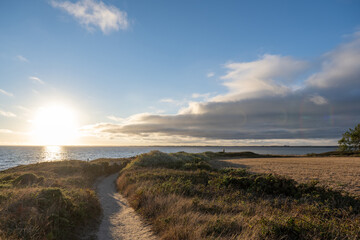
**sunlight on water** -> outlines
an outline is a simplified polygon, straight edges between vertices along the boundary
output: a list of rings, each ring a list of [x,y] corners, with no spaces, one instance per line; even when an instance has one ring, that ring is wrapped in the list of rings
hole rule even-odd
[[[43,161],[51,161],[62,160],[65,153],[66,153],[65,149],[61,146],[44,146],[43,149],[43,153],[42,151],[43,157]]]

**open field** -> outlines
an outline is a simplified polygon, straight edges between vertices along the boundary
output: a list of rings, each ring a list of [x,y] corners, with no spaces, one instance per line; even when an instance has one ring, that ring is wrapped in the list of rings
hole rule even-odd
[[[360,157],[290,157],[288,158],[248,158],[230,159],[218,160],[212,163],[217,167],[222,167],[245,168],[252,172],[261,173],[270,173],[277,174],[289,177],[297,181],[302,183],[314,180],[319,181],[319,184],[328,186],[337,190],[341,190],[360,196]]]

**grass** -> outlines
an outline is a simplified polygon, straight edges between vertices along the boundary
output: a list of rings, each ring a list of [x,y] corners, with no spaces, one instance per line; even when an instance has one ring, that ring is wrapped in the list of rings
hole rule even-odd
[[[312,153],[306,154],[306,156],[311,157],[329,157],[334,156],[339,157],[343,156],[342,157],[348,156],[349,157],[360,157],[360,151],[343,151],[339,150],[337,151],[333,151],[321,153]]]
[[[250,152],[236,153],[217,153],[207,152],[199,154],[191,154],[183,152],[167,154],[156,151],[133,158],[123,159],[98,159],[91,162],[75,161],[48,162],[16,167],[0,172],[0,239],[81,239],[98,226],[101,213],[101,207],[93,189],[94,182],[100,177],[120,171],[117,185],[119,189],[128,199],[132,207],[148,221],[160,239],[360,239],[360,197],[327,188],[316,181],[296,181],[287,177],[268,172],[256,173],[240,168],[223,168],[224,166],[241,167],[252,164],[285,166],[289,159],[276,156],[255,154]],[[319,171],[326,172],[326,166],[338,169],[345,168],[357,169],[352,160],[348,167],[346,159],[337,165],[331,157],[321,158],[325,165],[320,165],[313,159],[303,157],[296,160],[297,166],[288,167],[296,170],[299,175],[309,174],[304,166],[308,165],[313,171],[317,168],[310,163],[319,165]],[[342,187],[346,185],[337,177],[336,185]]]
[[[243,169],[214,169],[209,163],[212,158],[219,158],[219,154],[210,153],[196,154],[181,153],[169,154],[154,151],[139,156],[123,169],[117,183],[118,188],[128,199],[132,207],[136,210],[151,224],[156,234],[162,239],[332,239],[360,239],[360,199],[345,193],[338,192],[319,185],[316,181],[305,183],[299,183],[289,178],[272,174],[255,174]]]
[[[221,159],[217,161],[211,161],[212,166],[220,168],[224,167],[245,168],[252,172],[268,174],[270,173],[274,174],[283,175],[293,179],[300,183],[305,183],[311,181],[319,181],[319,185],[331,187],[336,190],[348,192],[354,195],[360,196],[360,158],[356,157],[348,157],[341,156],[337,157],[298,157],[276,158],[235,158]]]
[[[0,172],[0,239],[78,239],[86,232],[96,228],[101,215],[101,207],[93,189],[94,182],[100,177],[117,172],[123,168],[127,163],[127,159],[100,159],[91,162],[77,161],[69,161],[47,162],[16,167]],[[114,161],[121,163],[114,165]]]

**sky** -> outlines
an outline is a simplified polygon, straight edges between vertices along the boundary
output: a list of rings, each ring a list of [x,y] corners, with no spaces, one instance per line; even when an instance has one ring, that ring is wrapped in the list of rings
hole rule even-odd
[[[194,145],[336,145],[343,132],[360,122],[360,0],[302,1],[249,1],[235,1],[101,0],[1,0],[0,5],[0,145]]]

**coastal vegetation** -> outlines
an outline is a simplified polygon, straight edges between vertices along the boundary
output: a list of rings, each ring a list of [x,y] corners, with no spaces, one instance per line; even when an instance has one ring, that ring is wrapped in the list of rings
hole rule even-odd
[[[245,169],[250,164],[236,161],[245,160],[267,164],[263,161],[280,165],[284,162],[289,161],[289,157],[256,154],[251,152],[233,153],[222,152],[218,153],[209,152],[193,154],[182,152],[168,154],[156,151],[130,158],[118,159],[98,159],[90,162],[71,160],[73,161],[47,162],[20,166],[0,172],[0,239],[87,239],[94,235],[101,218],[101,207],[94,190],[94,183],[102,177],[118,172],[117,189],[128,199],[130,204],[152,228],[156,235],[162,239],[360,239],[360,199],[358,195],[332,189],[315,180],[298,182],[291,178],[268,172],[258,172]],[[301,157],[296,160],[297,164],[309,157]],[[318,159],[329,159],[323,156]]]
[[[67,161],[49,162],[20,166],[0,172],[0,239],[79,239],[84,234],[96,228],[101,215],[101,207],[92,186],[99,177],[108,175],[120,171],[126,164],[128,159],[117,159],[116,163],[111,162],[115,160],[100,159],[92,162],[78,161]]]
[[[155,151],[141,155],[134,160],[122,171],[117,183],[118,188],[128,199],[130,203],[147,221],[151,223],[154,231],[163,239],[358,239],[360,235],[360,198],[321,186],[315,181],[300,183],[283,176],[271,174],[252,173],[244,169],[234,169],[230,168],[216,169],[210,164],[214,158],[213,153],[194,154],[182,153],[168,154]]]
[[[338,141],[339,145],[339,149],[344,152],[359,152],[360,150],[360,123],[357,125],[356,125],[354,129],[351,129],[351,128],[343,134],[341,139]]]

